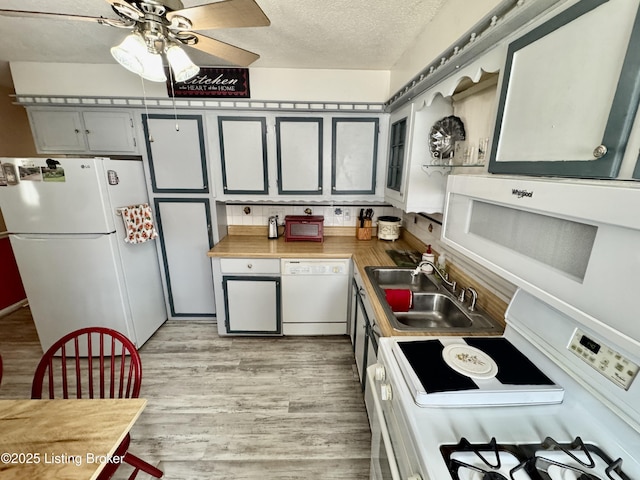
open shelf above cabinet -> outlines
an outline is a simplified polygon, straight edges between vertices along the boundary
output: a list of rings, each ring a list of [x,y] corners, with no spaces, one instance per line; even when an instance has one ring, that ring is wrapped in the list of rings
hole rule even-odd
[[[491,132],[494,123],[499,72],[504,60],[504,52],[496,48],[475,62],[462,68],[455,74],[391,113],[390,122],[392,137],[390,141],[385,200],[406,212],[442,213],[446,188],[446,176],[457,168],[474,168],[486,173],[485,161],[488,161]],[[455,138],[462,138],[457,149],[451,139]]]

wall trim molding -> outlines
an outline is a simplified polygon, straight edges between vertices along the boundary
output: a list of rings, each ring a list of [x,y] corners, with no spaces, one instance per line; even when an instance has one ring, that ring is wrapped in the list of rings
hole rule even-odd
[[[284,100],[272,101],[267,101],[248,99],[238,99],[234,100],[224,99],[180,98],[109,97],[95,96],[71,96],[28,94],[12,94],[14,104],[26,107],[85,107],[165,109],[169,108],[188,109],[204,109],[260,111],[271,110],[293,112],[322,112],[361,113],[384,113],[384,103],[337,102],[319,101],[288,101]]]
[[[0,309],[0,319],[5,316],[19,309],[28,305],[28,301],[29,300],[25,299],[14,304],[9,306],[2,309]]]

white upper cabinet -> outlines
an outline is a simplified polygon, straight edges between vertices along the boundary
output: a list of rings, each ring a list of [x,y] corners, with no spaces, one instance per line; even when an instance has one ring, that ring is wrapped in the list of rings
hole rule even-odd
[[[323,151],[323,118],[276,117],[277,166],[278,178],[278,193],[286,195],[315,195],[322,194],[322,187],[323,173],[322,169]]]
[[[89,152],[137,152],[137,143],[134,136],[134,127],[132,115],[128,112],[114,111],[87,111],[82,113]]]
[[[209,193],[209,187],[205,146],[203,120],[201,115],[144,114],[142,119],[148,158],[151,181],[153,193]]]
[[[37,151],[41,153],[56,152],[81,152],[87,150],[86,137],[84,132],[80,113],[75,111],[35,110],[29,110],[28,114]]]
[[[430,162],[429,131],[436,121],[453,114],[452,99],[437,95],[428,106],[425,99],[420,98],[392,114],[390,120],[390,132],[385,199],[394,206],[408,212],[440,213],[443,209],[446,178],[442,169],[435,170],[424,167]]]
[[[218,160],[214,175],[219,183],[222,200],[327,200],[338,194],[342,200],[362,199],[363,195],[373,200],[381,200],[383,196],[378,173],[381,131],[386,135],[386,119],[383,114],[363,115],[333,115],[329,113],[303,113],[282,114],[267,112],[261,115],[251,112],[235,115],[231,112],[217,113],[210,112],[207,116],[208,122],[208,144],[213,156]]]
[[[266,118],[260,117],[219,116],[218,121],[218,133],[219,137],[223,190],[225,194],[256,194],[261,195],[268,194],[268,182],[266,132]]]
[[[376,189],[376,177],[378,154],[378,144],[379,122],[378,118],[332,118],[332,194],[374,194]]]
[[[502,82],[489,169],[493,173],[505,173],[578,177],[611,178],[618,174],[640,98],[640,50],[637,46],[640,41],[640,22],[638,18],[638,0],[581,0],[509,44]]]
[[[36,108],[28,108],[28,114],[36,147],[39,153],[98,153],[111,154],[138,153],[137,143],[135,138],[133,118],[130,112],[118,110],[80,111],[66,109]]]
[[[413,103],[409,103],[391,114],[389,120],[390,124],[389,131],[389,138],[387,156],[387,167],[385,191],[385,199],[401,209],[404,205],[404,200],[408,170],[408,164],[410,160],[410,143],[412,138],[413,114]]]

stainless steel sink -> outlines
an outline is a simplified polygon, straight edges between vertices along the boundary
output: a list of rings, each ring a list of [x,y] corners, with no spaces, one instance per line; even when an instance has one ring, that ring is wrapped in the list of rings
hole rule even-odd
[[[438,286],[425,275],[416,275],[414,278],[411,274],[414,270],[413,268],[385,267],[364,267],[368,275],[373,284],[378,286],[383,290],[389,288],[408,289],[414,292],[438,292]]]
[[[398,331],[429,331],[447,334],[458,331],[470,332],[476,330],[489,331],[501,329],[499,324],[479,310],[470,311],[467,305],[459,301],[454,294],[446,289],[435,276],[422,274],[412,276],[413,268],[379,267],[366,267],[365,270],[376,292],[377,297],[384,309],[390,324]],[[413,306],[408,312],[393,312],[387,302],[384,290],[391,288],[410,289],[413,293]]]

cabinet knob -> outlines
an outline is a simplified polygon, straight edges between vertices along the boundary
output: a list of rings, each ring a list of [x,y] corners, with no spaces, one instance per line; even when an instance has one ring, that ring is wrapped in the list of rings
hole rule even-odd
[[[381,365],[377,365],[375,369],[375,379],[380,382],[384,381],[386,378],[386,372],[385,367]]]
[[[247,268],[250,269],[254,268],[253,267],[253,265],[249,263],[248,265],[247,263]]]
[[[382,384],[380,387],[381,400],[386,401],[391,401],[393,397],[392,392],[392,388],[390,384]]]
[[[593,156],[596,158],[601,158],[606,154],[608,150],[606,146],[604,145],[598,145],[593,151]]]
[[[86,135],[87,134],[90,134],[91,133],[90,130],[86,129],[88,130],[85,130]]]
[[[74,131],[76,134],[80,133],[80,130],[79,129],[75,129]]]

